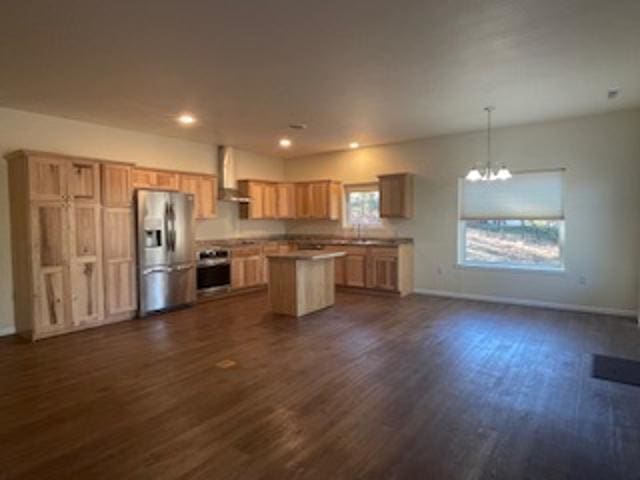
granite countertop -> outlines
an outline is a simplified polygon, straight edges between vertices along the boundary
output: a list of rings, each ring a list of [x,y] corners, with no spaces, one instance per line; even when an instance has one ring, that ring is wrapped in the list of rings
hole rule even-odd
[[[300,260],[304,260],[313,261],[331,259],[333,258],[345,256],[347,252],[328,252],[308,250],[303,250],[301,251],[297,251],[285,253],[277,254],[271,254],[267,255],[268,258],[273,259]]]
[[[255,246],[262,245],[269,242],[290,242],[311,245],[329,245],[362,246],[397,246],[403,244],[412,244],[414,239],[408,238],[395,238],[364,237],[358,238],[352,237],[313,235],[273,235],[275,236],[259,237],[233,238],[222,239],[200,240],[196,241],[197,248],[206,248],[209,246],[220,246],[230,248],[244,246]]]

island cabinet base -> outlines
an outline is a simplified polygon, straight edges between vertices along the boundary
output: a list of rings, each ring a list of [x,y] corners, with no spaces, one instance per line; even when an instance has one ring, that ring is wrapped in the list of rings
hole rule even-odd
[[[269,293],[272,309],[275,313],[299,317],[307,314],[333,305],[335,301],[335,263],[333,258],[328,258],[321,260],[312,260],[277,258],[269,258]]]

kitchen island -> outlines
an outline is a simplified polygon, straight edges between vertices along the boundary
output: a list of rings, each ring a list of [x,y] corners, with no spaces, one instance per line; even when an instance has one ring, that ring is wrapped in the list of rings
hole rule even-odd
[[[307,314],[333,305],[335,301],[335,259],[346,255],[346,252],[334,252],[303,250],[292,252],[268,255],[269,269],[269,276],[268,283],[271,306],[274,313],[299,317]]]

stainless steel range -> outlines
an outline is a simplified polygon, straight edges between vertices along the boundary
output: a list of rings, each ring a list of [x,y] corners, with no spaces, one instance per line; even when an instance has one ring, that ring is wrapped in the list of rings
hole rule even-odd
[[[231,274],[230,270],[231,264],[229,250],[221,247],[211,247],[208,249],[199,251],[197,257],[197,285],[198,293],[203,294],[215,293],[229,289],[231,281]]]

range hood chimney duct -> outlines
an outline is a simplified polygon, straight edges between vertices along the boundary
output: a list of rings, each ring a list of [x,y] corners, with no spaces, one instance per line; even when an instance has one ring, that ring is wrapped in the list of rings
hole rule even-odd
[[[234,150],[232,147],[218,146],[218,155],[218,196],[219,200],[238,203],[250,203],[250,198],[241,194],[237,189],[236,174],[236,165],[234,155]]]

